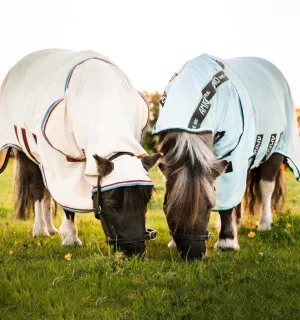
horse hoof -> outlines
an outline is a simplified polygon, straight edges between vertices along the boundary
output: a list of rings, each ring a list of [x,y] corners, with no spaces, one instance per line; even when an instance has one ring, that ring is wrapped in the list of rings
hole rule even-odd
[[[82,246],[82,244],[81,240],[77,237],[72,236],[70,237],[65,237],[62,243],[62,246]]]
[[[223,251],[235,251],[240,249],[240,248],[237,242],[233,239],[219,239],[215,245],[214,248]]]
[[[50,235],[51,234],[57,234],[58,232],[58,230],[53,226],[47,228]]]
[[[44,237],[49,237],[50,235],[47,229],[38,229],[34,228],[33,231],[33,237],[39,237],[37,236]]]
[[[263,223],[261,223],[257,229],[257,231],[267,231],[271,230],[271,224]]]
[[[176,248],[177,247],[175,242],[176,241],[172,240],[168,243],[168,248],[172,249],[170,248]]]

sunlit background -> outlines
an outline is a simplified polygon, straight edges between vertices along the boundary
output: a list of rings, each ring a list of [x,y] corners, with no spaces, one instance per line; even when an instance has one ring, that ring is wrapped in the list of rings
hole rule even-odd
[[[25,55],[33,51],[49,47],[66,48],[77,50],[92,49],[107,55],[117,63],[128,75],[138,89],[150,91],[162,91],[167,82],[176,69],[187,60],[204,52],[224,58],[238,56],[259,56],[270,60],[280,68],[289,82],[296,105],[300,107],[300,0],[259,0],[169,1],[163,0],[141,1],[122,1],[62,0],[40,1],[33,0],[19,1],[9,0],[1,3],[0,14],[1,46],[0,57],[0,82],[4,78],[9,68]]]

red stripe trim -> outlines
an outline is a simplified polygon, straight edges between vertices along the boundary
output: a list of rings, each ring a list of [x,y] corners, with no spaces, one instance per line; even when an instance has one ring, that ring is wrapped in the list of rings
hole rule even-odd
[[[140,91],[138,91],[139,95],[141,96],[148,106],[149,106],[149,102],[148,101]]]
[[[44,125],[43,131],[44,135],[46,138],[51,147],[55,149],[53,145],[52,145],[50,141],[46,135],[46,127],[51,114],[54,110],[64,99],[59,100],[54,106],[53,106],[48,115]]]
[[[18,141],[21,146],[20,142],[17,129],[16,125],[14,125],[14,130]]]
[[[42,172],[45,183],[45,187],[49,190],[47,180],[43,166],[42,164],[41,166]]]
[[[99,60],[114,66],[117,67],[116,65],[115,65],[111,62],[107,60],[101,58],[95,57],[91,57],[93,58],[84,59],[86,60],[82,61],[73,67],[74,68],[70,71],[68,81],[65,88],[67,90],[69,86],[73,72],[75,69],[77,67],[85,62],[87,62],[87,61],[95,59],[95,60]]]
[[[35,141],[37,144],[37,136],[34,134],[32,134]]]
[[[87,160],[85,159],[76,159],[69,156],[66,156],[67,161],[70,162],[84,162]]]
[[[60,99],[52,108],[48,114],[45,122],[43,128],[43,134],[47,141],[51,147],[59,152],[64,155],[66,155],[63,152],[55,148],[51,143],[49,139],[46,134],[46,129],[48,121],[51,115],[54,110],[64,99]],[[69,156],[66,156],[68,162],[83,162],[86,160],[84,159],[79,159],[73,158]]]
[[[23,128],[21,128],[22,135],[25,146],[28,153],[37,163],[39,163],[36,159],[31,152],[28,142],[25,129]]]
[[[69,75],[68,81],[66,87],[66,89],[68,89],[71,78],[74,70],[77,66],[77,64],[71,71]]]

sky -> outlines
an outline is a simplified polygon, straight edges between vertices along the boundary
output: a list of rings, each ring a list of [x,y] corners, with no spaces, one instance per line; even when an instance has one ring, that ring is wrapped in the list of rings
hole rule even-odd
[[[149,1],[119,0],[80,0],[55,0],[47,1],[25,0],[1,1],[0,20],[1,39],[0,54],[0,79],[1,83],[10,68],[25,55],[37,50],[48,48],[61,48],[75,50],[94,50],[106,55],[123,69],[137,89],[151,91],[162,91],[170,78],[179,67],[188,60],[202,53],[207,53],[223,58],[243,56],[258,56],[269,60],[279,67],[289,82],[296,106],[300,107],[300,0],[200,0],[196,1],[186,0],[182,1],[154,0]]]

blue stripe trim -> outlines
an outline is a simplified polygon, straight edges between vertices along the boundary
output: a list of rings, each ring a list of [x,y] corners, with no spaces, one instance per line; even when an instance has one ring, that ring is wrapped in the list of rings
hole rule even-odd
[[[118,188],[123,187],[137,186],[141,185],[148,186],[154,186],[153,182],[138,182],[136,183],[122,183],[112,186],[101,188],[101,192],[103,192]],[[92,197],[97,191],[97,189],[94,189],[92,192]]]
[[[61,206],[63,205],[58,204],[62,209],[70,212],[77,213],[90,213],[95,211],[92,209],[88,211],[77,209],[71,209],[67,207]]]
[[[41,172],[42,177],[44,185],[47,189],[48,189],[48,188],[45,177],[44,173],[43,166],[44,165],[40,164],[38,165]]]
[[[72,74],[75,68],[80,65],[87,61],[95,59],[95,60],[99,60],[112,65],[116,67],[113,63],[105,59],[98,57],[92,57],[85,59],[76,64],[70,71],[67,77],[64,88],[64,91],[65,93],[68,88],[69,81]]]
[[[0,152],[9,148],[10,147],[19,151],[23,151],[22,152],[24,151],[20,148],[12,144],[8,144],[4,145],[4,146],[0,148]]]
[[[63,206],[58,203],[59,206],[64,210],[65,210],[76,213],[89,213],[94,211],[93,209],[89,210],[89,211],[77,209],[71,209]],[[48,189],[44,173],[43,166],[41,163],[39,166],[39,170],[40,169],[43,181],[45,187]]]
[[[55,105],[59,102],[63,100],[62,97],[61,99],[57,99],[57,100],[53,102],[47,110],[44,116],[41,126],[42,131],[43,133],[43,128],[47,119],[48,115]]]
[[[77,65],[76,66],[72,68],[68,75],[66,79],[64,88],[64,92],[66,92],[66,91],[68,87],[67,88],[69,81],[69,80],[74,69]]]
[[[57,100],[53,102],[47,110],[44,116],[41,126],[41,130],[44,137],[49,144],[49,141],[45,134],[44,129],[45,123],[47,119],[49,114],[54,107],[60,102],[64,100],[62,97],[61,99],[57,99]]]
[[[65,85],[64,87],[64,91],[65,93],[68,88],[68,85],[72,74],[76,67],[85,62],[89,60],[93,59],[95,58],[89,58],[85,59],[76,64],[70,71],[66,79]]]
[[[214,133],[214,129],[213,128],[201,129],[203,128],[196,129],[192,129],[180,127],[173,126],[175,127],[170,127],[162,129],[156,129],[152,131],[152,135],[156,135],[165,131],[172,130],[179,130],[187,132],[195,133],[206,132],[210,132]]]
[[[276,153],[281,155],[285,157],[286,158],[291,161],[291,162],[294,166],[297,171],[298,175],[298,176],[297,178],[293,169],[289,164],[287,161],[287,163],[291,170],[292,170],[295,177],[297,181],[300,181],[300,172],[298,167],[291,158],[284,153],[279,151],[275,151],[268,157],[270,157],[274,154]]]

